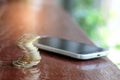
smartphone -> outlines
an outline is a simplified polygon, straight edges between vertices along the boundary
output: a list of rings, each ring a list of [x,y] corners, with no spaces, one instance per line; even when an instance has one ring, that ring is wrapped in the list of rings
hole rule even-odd
[[[97,46],[87,44],[74,41],[64,39],[55,37],[42,37],[40,38],[36,41],[34,45],[39,48],[44,50],[49,51],[60,54],[74,58],[84,60],[98,58],[105,56],[108,54],[108,50],[98,47],[95,47]]]

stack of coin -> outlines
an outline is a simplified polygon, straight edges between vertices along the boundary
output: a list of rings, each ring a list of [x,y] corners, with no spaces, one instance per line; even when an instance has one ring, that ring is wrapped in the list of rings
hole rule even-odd
[[[17,45],[22,49],[25,54],[24,53],[23,57],[19,58],[18,60],[13,62],[13,66],[14,65],[18,67],[22,67],[26,68],[31,67],[38,64],[40,62],[41,58],[40,54],[39,53],[38,48],[36,48],[33,44],[36,40],[40,38],[41,37],[33,34],[25,34],[21,36],[17,41]]]

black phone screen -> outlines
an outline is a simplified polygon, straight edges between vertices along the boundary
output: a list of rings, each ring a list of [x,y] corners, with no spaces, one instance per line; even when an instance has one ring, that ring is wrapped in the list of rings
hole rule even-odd
[[[105,51],[103,50],[105,49],[97,47],[92,45],[90,45],[83,43],[72,41],[64,39],[52,37],[44,37],[46,38],[41,38],[38,40],[39,44],[50,47],[63,50],[66,51],[72,52],[78,54],[88,54],[93,53]]]

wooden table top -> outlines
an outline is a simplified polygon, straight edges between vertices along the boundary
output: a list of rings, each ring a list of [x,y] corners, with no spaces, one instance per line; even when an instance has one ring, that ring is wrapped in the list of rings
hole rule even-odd
[[[40,51],[42,58],[41,63],[38,65],[34,67],[26,69],[20,69],[16,68],[11,65],[11,62],[17,59],[23,55],[24,54],[15,44],[16,39],[22,34],[25,33],[35,33],[41,35],[55,36],[63,38],[77,41],[82,42],[89,44],[93,44],[78,26],[62,8],[51,1],[52,2],[46,3],[49,1],[45,0],[44,1],[40,0],[31,0],[27,1],[21,0],[0,0],[0,80],[119,80],[120,78],[120,71],[110,60],[105,57],[98,59],[84,61],[72,59],[64,56],[54,54],[51,52],[44,51]]]

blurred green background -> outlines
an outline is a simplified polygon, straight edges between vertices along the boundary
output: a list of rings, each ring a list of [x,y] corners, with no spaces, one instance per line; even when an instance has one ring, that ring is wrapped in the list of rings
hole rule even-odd
[[[104,41],[105,35],[103,36],[101,36],[99,29],[100,27],[105,28],[106,23],[104,15],[103,16],[100,8],[100,0],[63,0],[63,5],[65,9],[69,12],[78,23],[80,26],[85,32],[88,36],[96,45],[101,46],[107,48],[105,47],[109,47],[108,46],[105,41],[105,39]],[[108,33],[103,33],[106,34]]]
[[[120,38],[118,38],[120,30],[119,26],[119,22],[120,16],[120,14],[116,14],[119,13],[120,1],[118,0],[111,0],[111,2],[107,0],[62,0],[61,2],[63,6],[70,14],[73,18],[74,19],[78,22],[79,25],[84,31],[88,36],[96,45],[104,48],[108,48],[110,49],[110,53],[108,57],[110,59],[120,68]],[[119,17],[119,18],[115,18],[118,17]]]

